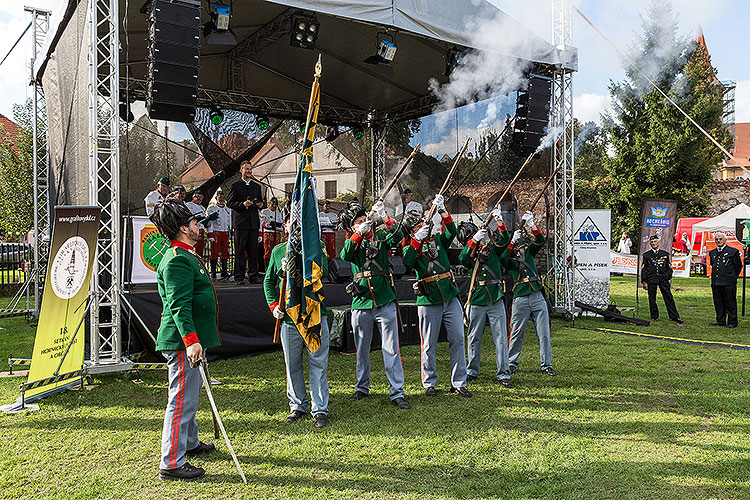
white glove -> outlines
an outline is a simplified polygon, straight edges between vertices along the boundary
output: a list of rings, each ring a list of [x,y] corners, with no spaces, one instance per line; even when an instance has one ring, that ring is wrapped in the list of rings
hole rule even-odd
[[[488,237],[488,233],[487,229],[483,228],[481,229],[480,229],[473,235],[472,239],[476,242],[481,244],[482,243],[486,241]]]
[[[277,306],[273,309],[272,314],[275,319],[283,319],[285,312],[281,310],[279,306]]]
[[[535,226],[534,221],[534,217],[532,213],[533,212],[528,211],[523,214],[522,219],[527,227],[533,227]]]
[[[514,245],[522,241],[522,231],[519,229],[514,232],[513,235],[511,242]]]
[[[492,211],[492,216],[496,221],[499,224],[503,222],[502,213],[501,209],[497,208]]]
[[[378,215],[383,219],[385,220],[387,216],[385,207],[383,202],[382,201],[378,201],[373,205],[372,210],[374,212]]]
[[[370,232],[371,228],[371,222],[366,220],[360,224],[355,228],[355,232],[360,235],[363,236]]]
[[[288,261],[286,257],[285,257],[281,259],[281,270],[285,272],[287,271],[288,267]]]
[[[210,242],[214,242],[216,241],[215,238],[211,237],[209,237],[208,240]]]
[[[439,194],[437,194],[432,202],[432,203],[436,208],[437,211],[444,211],[445,209],[445,200],[443,195]]]
[[[421,241],[425,240],[429,235],[429,233],[430,229],[428,224],[425,224],[418,230],[414,236],[415,240]]]

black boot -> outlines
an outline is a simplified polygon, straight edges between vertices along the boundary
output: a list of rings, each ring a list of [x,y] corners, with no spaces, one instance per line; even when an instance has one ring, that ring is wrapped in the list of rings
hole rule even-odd
[[[229,278],[229,274],[227,270],[227,259],[221,259],[221,275],[223,279],[225,279]]]
[[[210,261],[211,273],[211,277],[212,279],[216,279],[217,265],[217,259],[213,259]]]

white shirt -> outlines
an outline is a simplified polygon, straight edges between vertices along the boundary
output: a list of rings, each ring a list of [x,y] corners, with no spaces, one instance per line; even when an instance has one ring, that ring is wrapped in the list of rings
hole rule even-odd
[[[219,214],[218,219],[208,222],[208,228],[209,232],[228,232],[232,230],[231,211],[226,205],[211,205],[206,209],[206,214],[209,216],[215,213]]]
[[[621,239],[619,243],[617,251],[620,253],[629,254],[631,251],[632,244],[631,240],[628,238],[626,239]]]
[[[273,210],[265,208],[259,212],[262,228],[262,232],[270,233],[277,232],[283,232],[283,214],[279,209]],[[280,225],[273,224],[269,224],[272,222],[278,223]],[[276,229],[272,228],[276,225]]]
[[[191,201],[185,203],[186,206],[194,216],[201,218],[205,218],[206,215],[206,211],[202,205],[199,205]],[[203,230],[206,227],[201,223],[198,224]]]
[[[157,190],[153,190],[147,195],[144,200],[146,211],[147,216],[151,216],[153,212],[156,205],[160,203],[164,200],[164,196],[162,196]]]
[[[323,212],[319,212],[319,221],[321,228],[321,233],[334,233],[336,226],[338,222],[338,218],[336,214],[332,212],[325,213]]]

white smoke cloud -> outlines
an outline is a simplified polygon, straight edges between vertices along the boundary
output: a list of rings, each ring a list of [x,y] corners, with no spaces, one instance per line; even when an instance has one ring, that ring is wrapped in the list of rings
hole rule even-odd
[[[582,123],[584,123],[592,121],[601,125],[601,115],[610,111],[610,97],[591,93],[585,93],[574,98],[574,116]]]
[[[505,125],[505,120],[495,120],[492,124],[487,127],[479,128],[458,128],[458,140],[455,127],[439,138],[437,142],[423,144],[421,149],[425,154],[433,156],[439,159],[446,154],[452,158],[455,156],[458,143],[458,148],[462,147],[467,138],[471,137],[472,140],[467,151],[474,151],[475,146],[479,144],[480,139],[486,134],[488,129],[492,129],[495,133],[500,133],[503,129]]]

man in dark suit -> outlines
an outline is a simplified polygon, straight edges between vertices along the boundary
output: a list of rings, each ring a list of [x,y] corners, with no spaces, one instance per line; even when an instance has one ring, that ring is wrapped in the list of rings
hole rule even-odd
[[[722,232],[714,232],[714,238],[717,248],[709,251],[709,262],[712,269],[711,276],[711,285],[716,317],[716,322],[709,324],[713,326],[725,326],[729,328],[734,328],[738,326],[736,295],[737,280],[743,266],[738,249],[726,245],[726,235]]]
[[[240,166],[241,179],[231,186],[227,199],[227,204],[233,211],[233,225],[235,232],[235,282],[239,285],[244,284],[245,276],[245,258],[247,258],[247,270],[249,283],[258,284],[257,272],[258,260],[258,240],[260,224],[259,212],[264,206],[260,184],[254,180],[252,173],[253,167],[251,163],[247,161]]]
[[[659,319],[659,311],[656,301],[656,295],[657,289],[661,291],[670,320],[682,324],[683,320],[679,316],[671,290],[671,280],[673,272],[669,253],[659,249],[660,242],[658,236],[652,235],[648,241],[652,249],[647,251],[642,255],[641,278],[643,288],[648,291],[650,314],[651,320],[655,321]]]

